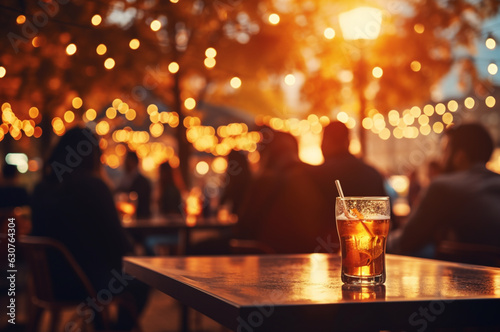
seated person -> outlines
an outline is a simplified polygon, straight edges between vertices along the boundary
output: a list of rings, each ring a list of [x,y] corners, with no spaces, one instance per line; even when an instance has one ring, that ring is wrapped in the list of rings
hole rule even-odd
[[[474,123],[451,126],[445,133],[443,144],[444,173],[434,179],[420,197],[416,207],[412,211],[404,228],[389,234],[388,251],[395,253],[414,255],[432,258],[436,257],[436,250],[442,240],[449,240],[461,243],[487,245],[500,248],[500,178],[500,174],[489,171],[486,167],[486,163],[490,159],[494,146],[492,138],[482,125]]]
[[[152,190],[150,182],[145,176],[140,173],[139,166],[139,160],[136,153],[130,150],[126,155],[124,163],[124,175],[116,191],[129,193],[134,192],[137,194],[137,207],[136,214],[138,218],[146,218],[151,216],[151,196]]]
[[[33,194],[32,209],[33,235],[50,237],[64,244],[74,257],[85,273],[96,290],[108,289],[110,280],[121,274],[123,256],[130,253],[132,248],[121,226],[110,189],[106,185],[100,177],[100,151],[97,138],[87,129],[77,127],[66,132],[54,149],[44,168],[43,178],[36,186]],[[61,300],[73,300],[85,302],[87,296],[79,281],[59,256],[49,257],[51,265],[57,273],[52,274],[55,296]],[[135,280],[131,280],[120,295],[124,298],[132,298],[131,303],[139,313],[144,306],[147,298],[147,287]],[[129,312],[120,308],[116,328],[127,330],[132,328],[135,322]]]

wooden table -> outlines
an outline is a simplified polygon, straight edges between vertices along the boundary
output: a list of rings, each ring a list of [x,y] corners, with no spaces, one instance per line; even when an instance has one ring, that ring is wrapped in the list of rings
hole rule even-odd
[[[128,257],[123,260],[125,272],[171,296],[235,331],[355,331],[401,329],[412,331],[422,331],[439,327],[489,326],[500,326],[500,269],[393,255],[387,255],[387,281],[384,286],[356,288],[343,287],[340,278],[340,257],[326,254],[310,254],[306,255],[233,256],[155,258]]]
[[[155,235],[167,233],[176,233],[179,237],[179,241],[177,247],[177,252],[180,256],[185,253],[191,243],[191,234],[193,230],[217,230],[222,231],[234,226],[235,222],[226,221],[222,221],[215,217],[208,218],[200,217],[196,218],[193,223],[187,222],[185,217],[179,214],[171,214],[173,215],[160,216],[148,218],[134,219],[127,221],[122,221],[122,226],[133,236],[136,241],[141,242],[147,235]]]

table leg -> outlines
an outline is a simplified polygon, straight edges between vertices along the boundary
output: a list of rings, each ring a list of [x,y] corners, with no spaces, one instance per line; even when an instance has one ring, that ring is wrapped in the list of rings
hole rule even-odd
[[[187,305],[183,304],[181,304],[181,331],[184,332],[188,332],[189,330],[189,308]]]

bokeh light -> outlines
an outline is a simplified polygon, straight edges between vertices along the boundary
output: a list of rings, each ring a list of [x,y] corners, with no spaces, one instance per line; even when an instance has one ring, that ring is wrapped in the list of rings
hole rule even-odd
[[[76,45],[72,43],[70,44],[66,47],[66,53],[69,55],[74,55],[76,53],[77,49]]]
[[[268,19],[269,23],[273,25],[277,25],[280,21],[280,16],[278,14],[274,13],[273,13],[269,15]]]
[[[154,20],[150,23],[150,27],[152,31],[156,31],[155,32],[160,30],[162,26],[161,22],[158,20]]]
[[[334,29],[330,27],[329,27],[324,30],[324,37],[327,39],[332,39],[334,38],[336,34]]]
[[[241,79],[238,77],[233,77],[232,79],[231,77],[230,83],[231,87],[235,89],[237,89],[241,87],[242,83]]]
[[[132,50],[136,50],[137,49],[140,47],[140,42],[139,40],[134,38],[135,39],[130,40],[129,45],[129,46]]]
[[[107,58],[104,63],[104,67],[109,70],[113,68],[115,65],[115,60],[112,58]]]
[[[93,16],[91,20],[92,25],[97,26],[102,22],[102,17],[99,15],[97,14]]]
[[[180,68],[178,63],[176,62],[171,62],[170,64],[169,62],[168,68],[169,72],[173,74],[177,73],[179,71],[179,67]]]

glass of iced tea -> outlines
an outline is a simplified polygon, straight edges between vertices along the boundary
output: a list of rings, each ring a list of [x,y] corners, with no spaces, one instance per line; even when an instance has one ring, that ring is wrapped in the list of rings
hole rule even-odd
[[[386,241],[389,230],[390,222],[390,206],[389,197],[337,197],[336,202],[336,222],[341,245],[342,265],[341,277],[343,282],[347,284],[374,285],[383,284],[386,278],[385,269],[385,257]]]

